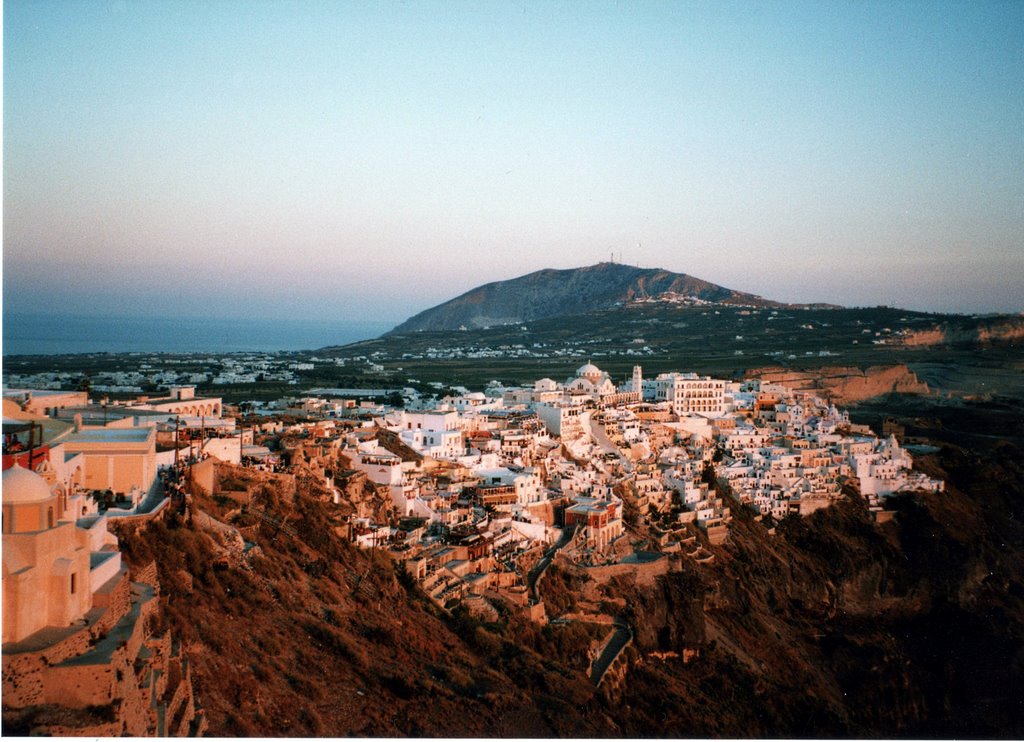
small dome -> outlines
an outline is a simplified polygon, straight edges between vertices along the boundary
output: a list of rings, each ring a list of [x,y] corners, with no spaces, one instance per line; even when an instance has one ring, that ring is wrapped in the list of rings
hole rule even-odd
[[[2,473],[2,504],[26,504],[42,502],[53,496],[49,486],[43,477],[16,464]]]

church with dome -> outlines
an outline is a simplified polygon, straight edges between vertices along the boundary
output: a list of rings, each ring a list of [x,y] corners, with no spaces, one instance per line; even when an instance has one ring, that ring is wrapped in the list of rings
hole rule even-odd
[[[5,734],[80,736],[176,736],[203,731],[204,721],[195,708],[188,662],[169,634],[154,634],[159,604],[159,585],[154,564],[133,572],[122,562],[116,536],[108,531],[106,514],[81,514],[79,503],[68,500],[66,487],[43,476],[54,474],[47,450],[38,453],[34,472],[16,461],[2,473],[2,631],[3,721]]]
[[[105,517],[83,520],[83,528],[70,518],[62,505],[62,499],[41,475],[15,464],[2,474],[3,570],[3,644],[18,643],[50,626],[67,626],[82,618],[91,608],[93,583],[116,575],[121,567],[116,538],[106,530]]]
[[[592,400],[601,404],[609,405],[626,404],[640,401],[640,394],[629,391],[620,391],[613,382],[609,374],[588,361],[587,363],[577,369],[576,375],[566,380],[564,387],[566,396],[575,401]]]

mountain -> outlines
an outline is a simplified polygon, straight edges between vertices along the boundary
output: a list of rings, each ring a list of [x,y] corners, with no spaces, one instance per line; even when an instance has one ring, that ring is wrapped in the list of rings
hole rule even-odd
[[[513,279],[485,284],[449,301],[419,313],[393,329],[387,334],[399,334],[423,330],[432,331],[471,329],[579,314],[612,307],[618,303],[659,298],[683,300],[694,299],[708,302],[765,306],[782,306],[776,302],[726,288],[688,275],[660,269],[648,269],[614,263],[604,262],[591,266],[566,270],[545,269]]]

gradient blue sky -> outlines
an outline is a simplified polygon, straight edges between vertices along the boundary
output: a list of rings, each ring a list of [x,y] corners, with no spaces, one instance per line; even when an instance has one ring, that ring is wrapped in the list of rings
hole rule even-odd
[[[776,299],[970,312],[1024,310],[1024,3],[940,2],[415,2],[4,0],[4,310],[155,314],[207,310],[232,316],[372,317],[396,321],[480,284],[546,268],[588,265],[621,253],[626,263],[677,271]]]

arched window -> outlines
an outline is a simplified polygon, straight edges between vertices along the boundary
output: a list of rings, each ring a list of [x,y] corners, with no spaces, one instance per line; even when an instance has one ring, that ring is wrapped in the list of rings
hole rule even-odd
[[[54,523],[54,512],[53,507],[48,507],[47,512],[47,528],[53,528],[55,524]]]

